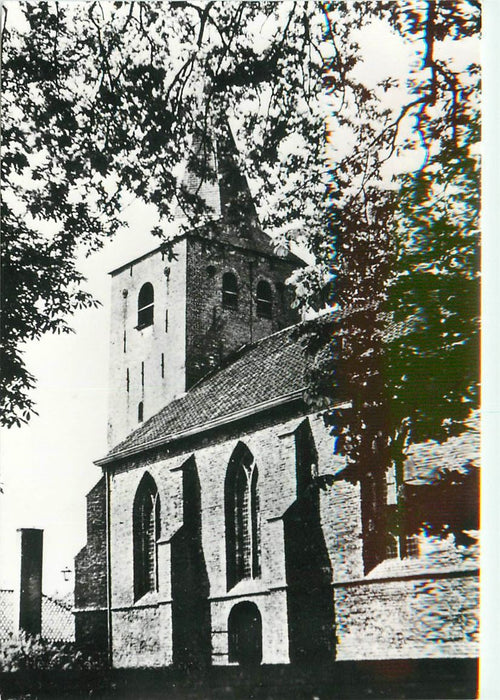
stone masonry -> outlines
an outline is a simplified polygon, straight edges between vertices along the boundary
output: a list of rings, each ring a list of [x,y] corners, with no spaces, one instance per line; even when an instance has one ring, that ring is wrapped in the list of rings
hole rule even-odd
[[[76,557],[75,611],[77,644],[109,649],[115,667],[198,667],[246,663],[314,665],[343,660],[472,657],[478,654],[478,580],[477,547],[456,544],[451,534],[446,540],[420,534],[413,540],[411,556],[390,555],[365,574],[359,484],[349,480],[321,415],[305,403],[309,361],[292,327],[298,320],[284,282],[301,263],[294,255],[279,257],[259,227],[254,208],[248,205],[241,221],[235,222],[231,201],[251,202],[247,183],[235,169],[232,140],[219,158],[219,185],[211,187],[219,218],[212,227],[194,229],[177,240],[170,256],[160,247],[112,272],[109,431],[109,453],[97,462],[104,474],[87,496],[87,544]],[[439,468],[463,470],[478,466],[478,430],[472,426],[470,433],[437,447],[431,443],[413,447],[407,470],[415,486]],[[153,308],[147,323],[138,322],[139,292],[147,282],[154,290]],[[223,273],[233,273],[237,283],[237,304],[223,304]],[[257,283],[268,283],[272,298],[265,314],[257,310]],[[318,488],[328,475],[329,488]]]
[[[253,425],[245,423],[210,436],[199,437],[140,458],[122,461],[111,476],[111,557],[113,645],[114,663],[118,666],[163,666],[173,663],[172,629],[172,545],[183,523],[182,471],[193,455],[201,489],[201,524],[203,557],[209,591],[211,664],[227,664],[228,616],[236,601],[255,601],[262,615],[263,663],[288,663],[291,655],[289,634],[290,606],[285,555],[286,517],[296,499],[296,434],[305,419],[310,426],[317,452],[319,474],[341,471],[343,462],[333,456],[321,418],[312,414],[307,419],[299,416],[280,421],[276,418]],[[416,560],[385,561],[367,576],[363,576],[359,487],[341,480],[320,496],[320,518],[323,542],[331,567],[331,601],[335,624],[330,631],[333,638],[332,660],[423,658],[478,655],[477,605],[478,570],[469,552],[461,551],[452,544],[421,536],[423,555]],[[260,471],[261,489],[262,571],[260,579],[239,582],[236,588],[228,592],[225,579],[224,478],[230,456],[239,441],[243,441],[254,455]],[[140,480],[146,471],[156,480],[161,500],[161,535],[158,543],[159,589],[138,602],[133,601],[132,503]],[[95,570],[79,584],[91,585]]]

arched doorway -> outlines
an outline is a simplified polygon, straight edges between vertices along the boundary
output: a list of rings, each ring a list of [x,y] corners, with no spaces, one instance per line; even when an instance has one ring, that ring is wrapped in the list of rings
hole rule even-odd
[[[238,663],[242,666],[255,666],[260,664],[262,660],[262,622],[260,613],[258,607],[253,603],[246,601],[234,606],[230,613],[228,621],[228,642],[229,662]]]

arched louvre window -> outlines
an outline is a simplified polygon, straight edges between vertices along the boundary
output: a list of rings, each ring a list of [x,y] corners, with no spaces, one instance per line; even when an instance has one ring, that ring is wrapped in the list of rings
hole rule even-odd
[[[257,285],[257,298],[256,303],[258,315],[265,318],[272,318],[272,292],[270,284],[264,280],[260,280]]]
[[[238,307],[238,286],[236,277],[232,272],[227,272],[223,274],[222,287],[222,297],[223,307],[234,309]]]
[[[154,314],[154,290],[151,283],[147,282],[140,289],[138,297],[138,320],[137,325],[139,329],[153,324]]]
[[[157,552],[157,542],[160,532],[160,502],[156,485],[150,474],[145,474],[138,487],[134,501],[133,514],[133,546],[134,568],[134,599],[137,600],[147,593],[158,590]]]
[[[251,452],[243,443],[239,443],[230,460],[226,476],[225,489],[226,556],[228,590],[241,580],[260,576],[260,508],[258,490],[258,470]]]

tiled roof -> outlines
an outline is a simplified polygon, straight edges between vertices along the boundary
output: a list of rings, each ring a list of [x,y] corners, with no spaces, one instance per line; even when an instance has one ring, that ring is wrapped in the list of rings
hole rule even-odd
[[[13,632],[14,614],[14,591],[2,589],[0,592],[0,640],[7,637]]]
[[[226,365],[216,369],[204,378],[184,395],[168,404],[110,451],[107,456],[96,463],[103,464],[171,440],[183,434],[199,432],[291,399],[299,398],[307,387],[307,372],[311,359],[299,337],[298,326],[292,326],[242,348],[228,359]],[[411,447],[405,466],[405,481],[416,483],[428,483],[440,478],[440,473],[459,467],[463,470],[473,462],[478,467],[479,443],[479,430],[477,417],[471,422],[469,431],[442,444],[430,442]],[[389,322],[384,335],[389,340],[408,331],[409,323],[397,324]],[[337,312],[331,312],[323,317],[324,323],[333,325],[342,316]]]
[[[292,396],[304,389],[306,380],[307,357],[301,343],[295,339],[296,332],[295,327],[289,327],[244,348],[233,356],[228,364],[208,375],[181,397],[173,401],[143,424],[110,452],[108,458],[137,450],[157,440],[195,428],[201,429],[220,419],[224,419],[252,408]]]
[[[49,640],[56,641],[73,641],[75,637],[74,626],[74,617],[71,608],[62,602],[43,594],[42,599],[42,637]],[[14,597],[15,593],[12,589],[0,589],[0,639],[7,639],[14,631],[14,625],[15,603]]]

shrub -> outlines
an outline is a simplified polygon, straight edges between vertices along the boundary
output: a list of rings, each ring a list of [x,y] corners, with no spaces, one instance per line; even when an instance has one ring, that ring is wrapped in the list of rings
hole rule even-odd
[[[28,635],[23,632],[16,636],[12,635],[9,639],[0,643],[0,672],[11,672],[37,670],[41,671],[50,670],[94,670],[103,669],[106,665],[106,658],[104,654],[82,652],[72,642],[50,641],[37,636]]]

